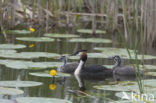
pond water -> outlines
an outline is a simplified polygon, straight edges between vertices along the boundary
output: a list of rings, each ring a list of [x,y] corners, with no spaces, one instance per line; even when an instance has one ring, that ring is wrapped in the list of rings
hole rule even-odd
[[[104,80],[99,81],[93,80],[84,80],[86,89],[85,93],[86,93],[90,96],[87,96],[81,93],[74,93],[70,91],[73,90],[79,90],[78,82],[77,81],[74,76],[66,77],[65,81],[63,77],[57,78],[56,77],[54,82],[52,78],[45,77],[41,77],[30,75],[28,74],[31,72],[42,72],[46,71],[41,69],[37,70],[37,69],[32,70],[24,69],[16,69],[16,64],[14,69],[7,67],[6,66],[1,64],[0,67],[0,81],[16,80],[19,81],[32,81],[41,82],[44,84],[39,86],[31,87],[17,87],[17,89],[20,89],[24,91],[24,94],[22,94],[15,96],[10,96],[6,95],[0,96],[1,99],[10,99],[14,101],[16,97],[43,97],[58,98],[68,100],[72,102],[73,103],[105,103],[114,102],[122,99],[115,96],[116,91],[107,91],[99,89],[96,89],[92,86],[111,84],[109,83],[115,80],[111,78]],[[44,42],[26,41],[16,40],[17,37],[43,37],[45,33],[44,31],[37,30],[33,33],[27,35],[17,34],[18,35],[13,34],[7,35],[8,40],[6,41],[2,34],[1,36],[0,34],[0,43],[3,44],[9,43],[26,45],[26,48],[16,49],[17,53],[24,52],[41,52],[56,53],[61,55],[66,54],[71,54],[76,51],[79,50],[83,49],[87,49],[89,53],[97,53],[101,51],[97,51],[93,49],[96,47],[118,47],[122,48],[124,44],[119,42],[116,38],[116,37],[111,34],[108,33],[104,34],[98,34],[94,36],[87,34],[78,33],[75,29],[60,28],[56,28],[51,31],[48,32],[52,33],[50,32],[59,33],[64,33],[80,35],[81,38],[87,38],[91,37],[98,38],[102,38],[113,40],[112,43],[102,43],[80,42],[70,42],[70,38],[54,38],[54,42]],[[109,60],[105,58],[88,58],[87,63],[88,64],[113,65],[113,61]],[[22,60],[26,60],[31,62],[61,62],[56,58],[48,58],[43,56],[43,57],[38,58],[26,59],[22,59]],[[156,56],[156,53],[154,49],[150,48],[145,50],[145,54]],[[154,65],[156,64],[156,59],[153,59],[149,60],[145,60],[145,64]],[[123,66],[125,64],[129,64],[129,60],[124,58],[123,62]],[[141,48],[137,48],[139,53],[141,53],[144,51],[139,50]],[[0,60],[11,59],[2,57],[1,58]],[[79,60],[70,59],[68,61],[77,61]],[[52,83],[52,87],[53,86],[52,90],[49,88]],[[49,66],[48,70],[54,68]],[[15,58],[21,61],[21,60],[20,56],[19,58]],[[33,46],[29,46],[33,44],[35,45]],[[19,65],[17,65],[17,68],[19,68]],[[14,60],[13,58],[10,60]],[[64,81],[64,82],[60,82],[60,81]],[[132,62],[135,63],[135,61]],[[151,77],[154,78],[156,77]]]

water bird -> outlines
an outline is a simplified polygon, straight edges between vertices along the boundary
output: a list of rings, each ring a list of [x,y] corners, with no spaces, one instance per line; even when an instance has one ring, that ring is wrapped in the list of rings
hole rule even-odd
[[[57,69],[59,70],[58,71],[66,73],[70,73],[73,74],[77,67],[79,63],[75,62],[73,62],[67,63],[67,57],[66,56],[62,56],[59,58],[63,63],[63,65]]]
[[[116,55],[117,56],[113,56],[112,59],[114,60],[115,64],[113,68],[113,75],[117,75],[126,76],[136,76],[136,73],[138,73],[137,69],[136,71],[134,67],[133,69],[132,67],[127,65],[123,66],[121,66],[121,60],[120,56]],[[140,71],[140,75],[142,76],[143,75],[143,71],[141,69]]]
[[[78,55],[80,56],[80,60],[79,64],[74,73],[74,75],[78,81],[80,89],[83,88],[84,88],[84,86],[83,79],[102,80],[111,76],[112,76],[113,72],[112,73],[112,69],[109,69],[101,65],[97,64],[93,64],[87,65],[85,67],[85,64],[87,60],[87,55],[86,50],[82,50],[78,51],[72,55]]]

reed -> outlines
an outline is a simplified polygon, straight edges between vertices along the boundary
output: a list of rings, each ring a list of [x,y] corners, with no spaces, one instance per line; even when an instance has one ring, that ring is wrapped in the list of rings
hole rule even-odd
[[[24,5],[23,8],[23,16],[26,15],[26,10],[29,5],[32,4],[31,6],[33,14],[33,18],[32,19],[37,21],[39,24],[43,24],[47,25],[46,19],[44,22],[44,18],[45,18],[49,17],[41,12],[41,8],[48,10],[52,13],[56,20],[52,22],[58,22],[67,20],[67,22],[61,22],[64,23],[73,23],[81,25],[78,21],[79,18],[84,19],[80,17],[84,17],[86,16],[82,14],[91,14],[87,16],[89,17],[87,18],[93,18],[88,21],[85,22],[92,22],[92,28],[94,32],[98,27],[97,25],[98,21],[99,21],[102,26],[100,28],[105,27],[109,32],[112,28],[116,30],[116,24],[117,26],[119,21],[120,22],[119,18],[123,18],[123,23],[127,23],[128,24],[124,24],[124,35],[126,39],[130,39],[135,37],[132,36],[141,37],[139,38],[144,38],[144,44],[146,44],[150,46],[151,47],[155,47],[156,45],[156,29],[154,29],[156,26],[156,20],[155,22],[156,14],[156,1],[154,0],[26,0],[28,1],[22,0],[4,0],[4,2],[0,3],[4,5],[4,7],[0,6],[0,10],[3,8],[7,8],[6,14],[11,14],[12,18],[11,22],[9,23],[9,20],[7,20],[6,25],[7,23],[12,27],[13,27],[16,21],[15,20],[19,18],[15,18],[16,10],[11,6],[10,5],[20,4],[20,2]],[[142,28],[143,28],[142,32],[144,34],[143,37],[140,35],[141,33],[138,33],[140,29],[139,23],[142,23]],[[136,31],[134,31],[135,29],[131,30],[128,30],[127,26],[129,26],[132,28],[134,28],[133,24],[134,26],[135,24],[136,29]],[[3,17],[4,20],[8,19],[7,15]],[[70,12],[68,16],[66,16],[67,12]],[[72,15],[72,13],[74,13],[77,15]],[[62,18],[65,17],[65,16],[69,19]],[[122,15],[124,11],[125,15]],[[137,32],[135,36],[134,33],[135,32]],[[34,18],[37,16],[39,18]],[[48,9],[47,6],[47,2],[48,4]],[[64,13],[64,16],[61,14]],[[76,18],[76,20],[74,19],[72,18]],[[42,15],[37,15],[40,14]],[[109,18],[112,17],[114,18]]]
[[[123,4],[125,4],[125,2],[123,1],[119,1],[122,3],[123,15],[122,18],[123,16],[124,24],[124,29],[126,30],[123,30],[127,32],[124,32],[128,34],[126,34],[125,34],[126,36],[126,38],[124,37],[123,36],[120,29],[118,29],[118,31],[120,35],[120,36],[123,40],[127,51],[130,59],[130,62],[133,66],[133,68],[136,68],[136,73],[135,71],[136,77],[136,78],[140,92],[141,93],[145,92],[144,91],[143,87],[142,78],[140,73],[141,69],[140,69],[138,57],[137,52],[137,44],[135,39],[137,34],[138,35],[143,36],[142,34],[143,32],[142,19],[140,19],[140,24],[138,24],[137,23],[138,20],[139,22],[138,17],[139,16],[138,13],[137,8],[141,3],[141,1],[139,0],[139,2],[133,2],[133,8],[134,6],[132,14],[133,16],[133,20],[131,24],[130,22],[127,18],[126,8],[128,8],[124,5]],[[128,48],[128,44],[127,39],[128,36],[131,36],[131,41],[130,41],[132,44],[132,49],[134,50],[134,54],[131,54]],[[132,62],[132,56],[136,57],[135,58],[135,66]],[[141,43],[140,43],[142,47],[143,42],[144,41],[140,40]],[[136,29],[138,26],[139,25],[140,28],[138,29]],[[129,34],[130,33],[132,33],[132,35]],[[142,61],[144,61],[143,58]],[[138,31],[139,29],[139,33]]]

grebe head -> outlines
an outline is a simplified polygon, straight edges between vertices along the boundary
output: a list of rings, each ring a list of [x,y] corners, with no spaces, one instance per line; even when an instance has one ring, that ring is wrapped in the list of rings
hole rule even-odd
[[[118,67],[121,63],[121,59],[120,56],[117,55],[113,57],[112,58],[117,65]]]
[[[62,56],[58,59],[62,61],[62,62],[67,60],[67,57],[66,56]]]
[[[81,60],[84,62],[86,62],[87,58],[87,53],[85,52],[81,52],[80,54],[79,52],[80,57],[80,61]]]
[[[88,51],[86,50],[79,50],[70,55],[73,56],[79,55],[80,57],[81,53],[86,52]]]
[[[62,56],[58,59],[60,60],[64,63],[63,65],[64,67],[67,62],[67,57],[66,56]]]
[[[76,55],[80,56],[80,61],[81,59],[84,63],[87,59],[87,52],[86,54],[87,50],[81,50],[77,51],[71,55]]]

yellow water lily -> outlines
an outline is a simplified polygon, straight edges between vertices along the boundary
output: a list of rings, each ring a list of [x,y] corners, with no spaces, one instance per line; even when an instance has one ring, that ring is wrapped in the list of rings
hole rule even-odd
[[[55,84],[50,84],[49,87],[50,90],[55,90],[56,86]]]
[[[11,19],[13,17],[9,16],[8,15],[8,19]]]
[[[35,45],[34,44],[30,44],[29,47],[30,48],[34,47]]]
[[[35,29],[31,27],[31,28],[28,29],[32,32],[36,31],[35,30]]]
[[[55,76],[57,74],[56,70],[51,70],[50,73],[51,76]]]

